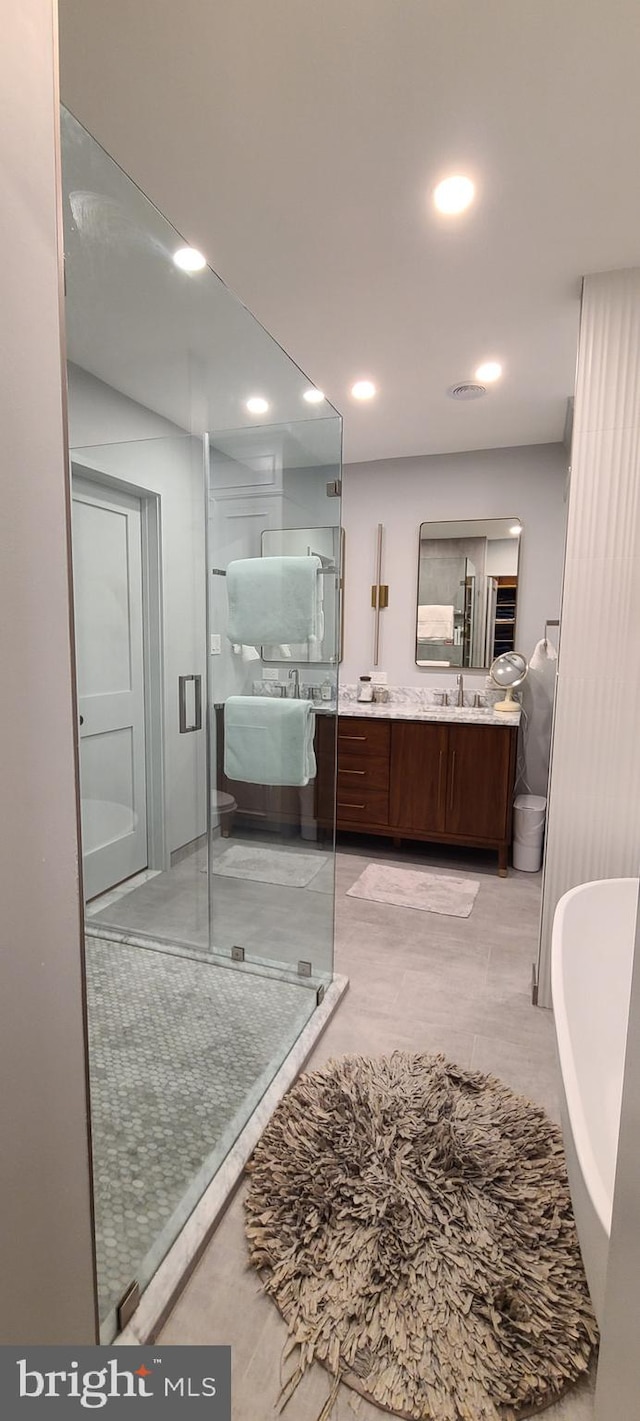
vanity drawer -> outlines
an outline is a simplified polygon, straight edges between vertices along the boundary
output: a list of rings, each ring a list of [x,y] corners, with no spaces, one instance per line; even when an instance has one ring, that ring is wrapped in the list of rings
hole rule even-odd
[[[384,825],[388,824],[389,804],[388,790],[372,788],[366,786],[362,787],[360,782],[347,786],[339,782],[337,796],[337,816],[338,824],[361,825]]]
[[[339,719],[338,734],[338,750],[340,762],[343,750],[350,755],[375,755],[388,756],[390,749],[390,722],[386,720],[370,720],[365,718],[347,717]]]
[[[340,745],[338,755],[338,784],[339,792],[353,790],[353,798],[357,799],[360,788],[388,790],[390,775],[390,761],[388,755],[358,754]]]

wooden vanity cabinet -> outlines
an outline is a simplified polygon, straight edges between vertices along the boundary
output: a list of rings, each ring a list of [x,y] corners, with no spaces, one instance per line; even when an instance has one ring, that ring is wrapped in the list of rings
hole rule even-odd
[[[464,839],[470,836],[484,841],[507,842],[510,834],[517,731],[509,727],[467,725],[449,725],[448,775],[445,825],[447,834]]]
[[[389,824],[395,829],[402,830],[408,835],[412,830],[422,837],[432,833],[438,835],[445,832],[448,768],[448,726],[429,722],[397,722],[393,724],[390,772],[391,787]]]
[[[344,823],[354,828],[374,825],[381,828],[389,823],[389,795],[391,728],[389,721],[339,717],[338,722],[337,789],[337,814],[338,826]]]
[[[364,718],[339,717],[338,734],[338,770],[337,829],[392,835],[393,839],[411,838],[497,849],[500,874],[506,873],[511,830],[513,792],[516,766],[517,728],[512,726],[396,720],[368,721]]]

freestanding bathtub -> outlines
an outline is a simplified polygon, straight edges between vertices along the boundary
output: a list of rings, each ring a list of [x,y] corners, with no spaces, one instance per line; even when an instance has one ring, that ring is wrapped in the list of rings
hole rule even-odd
[[[552,994],[562,1087],[561,1112],[568,1173],[578,1234],[593,1306],[599,1322],[603,1311],[619,1128],[639,884],[637,877],[590,882],[573,889],[561,897],[555,913],[552,936]]]

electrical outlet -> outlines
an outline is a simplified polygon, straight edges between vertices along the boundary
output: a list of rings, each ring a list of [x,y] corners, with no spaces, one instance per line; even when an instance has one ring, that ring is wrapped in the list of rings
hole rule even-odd
[[[388,676],[386,671],[373,671],[371,674],[371,680],[373,685],[386,686],[388,681]]]
[[[210,655],[221,655],[221,634],[210,633]]]
[[[279,672],[277,668],[262,667],[262,681],[277,681],[279,678]]]

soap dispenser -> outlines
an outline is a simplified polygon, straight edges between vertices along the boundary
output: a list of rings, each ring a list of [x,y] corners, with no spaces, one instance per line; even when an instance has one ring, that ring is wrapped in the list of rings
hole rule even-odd
[[[373,702],[373,689],[371,675],[364,675],[359,678],[359,682],[357,694],[357,700],[360,702]]]

